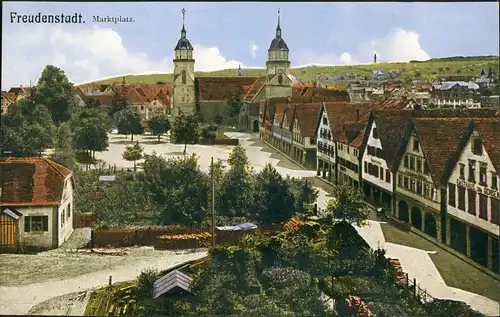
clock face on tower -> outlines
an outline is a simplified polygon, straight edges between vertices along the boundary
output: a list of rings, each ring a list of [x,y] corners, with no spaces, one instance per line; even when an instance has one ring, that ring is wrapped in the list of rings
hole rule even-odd
[[[283,72],[283,70],[281,69],[277,71],[279,72],[277,73],[282,74]]]

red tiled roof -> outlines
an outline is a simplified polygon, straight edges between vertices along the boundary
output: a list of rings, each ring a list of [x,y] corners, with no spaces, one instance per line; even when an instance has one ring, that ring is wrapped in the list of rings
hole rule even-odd
[[[500,116],[495,118],[487,119],[474,119],[474,125],[476,126],[483,144],[492,163],[498,174],[500,174]]]
[[[425,156],[433,179],[437,186],[446,184],[445,177],[445,172],[451,170],[454,158],[459,151],[461,143],[467,131],[468,126],[471,121],[467,118],[413,118],[413,124],[421,145],[422,150]]]
[[[390,170],[398,169],[397,165],[403,138],[410,119],[412,115],[412,111],[397,111],[377,110],[379,111],[372,111],[374,120],[382,147],[382,157],[386,162]],[[369,133],[371,130],[366,129],[366,132]],[[364,137],[367,138],[368,134]]]
[[[105,94],[107,95],[98,95],[92,96],[94,95],[89,96],[85,96],[85,98],[83,98],[84,102],[87,102],[91,100],[96,100],[100,102],[101,106],[107,107],[111,107],[113,103],[113,95],[109,94]]]
[[[265,77],[258,77],[255,81],[249,88],[246,93],[244,97],[244,100],[249,101],[251,101],[259,92],[265,85]]]
[[[0,204],[6,206],[25,206],[48,205],[58,205],[61,201],[65,183],[65,179],[73,173],[64,167],[50,160],[42,158],[15,158],[9,157],[0,160],[0,181],[2,192],[0,199]]]
[[[259,77],[200,77],[195,79],[195,85],[197,93],[197,99],[200,101],[224,101],[234,97],[243,97],[246,93],[256,81]]]
[[[301,134],[304,137],[314,137],[316,134],[316,127],[321,108],[321,103],[308,103],[295,106],[295,112],[294,119],[297,118]]]
[[[329,123],[331,132],[334,140],[342,142],[347,142],[344,127],[346,123],[351,123],[356,122],[369,111],[370,107],[370,103],[368,102],[355,103],[345,102],[325,102],[325,110]],[[364,128],[362,127],[358,130],[360,131]]]

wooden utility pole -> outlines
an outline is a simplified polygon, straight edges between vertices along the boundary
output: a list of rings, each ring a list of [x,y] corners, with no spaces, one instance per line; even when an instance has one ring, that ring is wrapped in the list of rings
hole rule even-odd
[[[212,156],[211,161],[211,199],[212,219],[212,248],[216,247],[215,246],[215,185],[214,166],[214,161]]]

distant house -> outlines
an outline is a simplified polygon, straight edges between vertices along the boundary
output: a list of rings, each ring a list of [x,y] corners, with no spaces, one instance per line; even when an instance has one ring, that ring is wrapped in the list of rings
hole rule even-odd
[[[431,94],[431,103],[439,108],[443,107],[446,108],[481,108],[479,90],[479,85],[473,82],[455,81],[448,81],[438,84],[434,84]]]
[[[6,113],[9,106],[15,103],[16,103],[16,96],[14,93],[10,92],[2,91],[1,96],[1,114],[2,114]]]
[[[382,70],[376,70],[372,72],[372,78],[375,80],[381,80],[386,79],[388,78],[388,74],[384,71]]]
[[[57,248],[70,237],[73,231],[73,192],[74,186],[73,173],[64,167],[50,160],[42,158],[17,158],[10,157],[0,160],[0,233],[0,250],[17,250],[26,248],[47,249]]]

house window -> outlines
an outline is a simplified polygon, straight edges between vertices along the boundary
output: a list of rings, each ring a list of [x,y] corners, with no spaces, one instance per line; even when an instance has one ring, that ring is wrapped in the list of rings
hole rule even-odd
[[[482,155],[482,143],[480,139],[478,138],[474,138],[472,144],[472,151],[474,155]]]
[[[410,181],[410,191],[415,192],[415,187],[416,183],[415,179],[411,178]]]
[[[448,199],[449,197],[448,204],[451,206],[455,207],[456,205],[456,188],[455,184],[449,183],[448,186]]]
[[[415,157],[411,156],[413,157],[410,157],[410,168],[411,170],[415,170]]]
[[[424,183],[423,188],[423,196],[428,198],[430,194],[430,189],[428,184],[426,183]]]
[[[327,125],[328,123],[328,121],[326,117],[323,117],[323,121],[322,119],[324,125]]]
[[[379,167],[379,176],[381,180],[384,180],[384,169],[381,167]]]
[[[491,207],[491,222],[494,224],[500,225],[500,200],[496,199],[497,198],[490,197]]]
[[[497,176],[495,172],[492,172],[491,175],[491,187],[494,189],[498,189],[498,180]]]
[[[373,167],[373,176],[378,178],[379,176],[379,170],[377,166],[376,165],[372,165]]]
[[[60,217],[60,225],[62,228],[65,222],[65,214],[66,210],[62,210]]]
[[[419,152],[419,143],[418,139],[413,139],[413,152]]]
[[[467,211],[469,214],[476,215],[476,192],[473,190],[468,189],[467,191],[468,197],[468,209]]]
[[[385,179],[387,183],[390,183],[391,181],[391,173],[389,169],[387,169],[386,172]]]
[[[409,163],[408,162],[409,160],[408,155],[405,155],[404,158],[404,167],[407,168],[408,168]]]
[[[465,179],[465,165],[460,163],[459,165],[460,167],[460,179]]]
[[[480,163],[480,169],[479,173],[480,171],[479,176],[480,176],[479,181],[480,185],[486,186],[487,184],[486,185],[487,179],[486,181],[487,169],[487,164],[484,163]]]
[[[458,209],[465,211],[465,187],[457,186],[458,190]]]
[[[421,195],[423,194],[423,190],[422,181],[417,181],[417,194]]]
[[[425,160],[424,165],[424,174],[428,175],[430,172],[430,170],[427,162]]]
[[[310,138],[310,143],[311,145],[315,145],[316,143],[316,139],[314,138]]]
[[[422,160],[419,158],[417,158],[416,163],[416,171],[420,173],[422,172]]]
[[[402,187],[403,186],[403,182],[402,179],[403,179],[402,175],[398,174],[398,183],[399,187]]]
[[[67,213],[67,218],[70,218],[71,216],[71,203],[68,204]]]
[[[27,232],[43,232],[43,231],[47,232],[48,230],[48,216],[26,216],[25,218],[24,231]]]
[[[347,146],[347,153],[348,155],[350,151],[350,147],[348,146]]]
[[[367,173],[368,171],[368,164],[365,160],[364,165],[364,172]]]
[[[471,182],[475,183],[475,178],[476,162],[473,160],[469,160],[469,174],[468,181]]]
[[[483,194],[479,193],[479,216],[481,219],[488,220],[487,209],[487,205],[488,201],[487,200],[487,196]]]
[[[403,186],[406,190],[407,189],[409,188],[408,183],[408,177],[405,176],[403,180]]]
[[[373,128],[373,138],[375,139],[379,139],[377,128]]]

